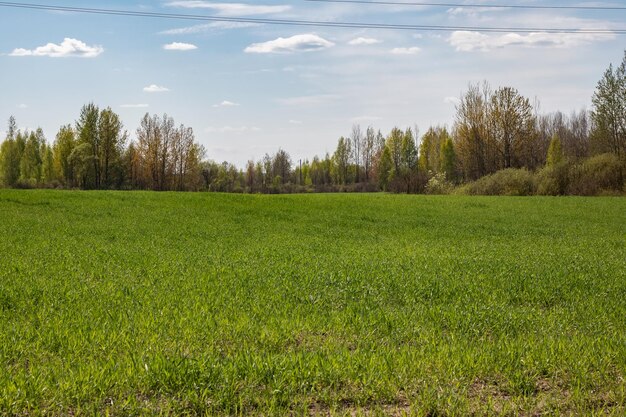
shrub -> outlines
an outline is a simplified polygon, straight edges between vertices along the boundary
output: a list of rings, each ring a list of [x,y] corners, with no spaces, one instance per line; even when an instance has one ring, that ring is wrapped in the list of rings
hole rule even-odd
[[[625,170],[624,163],[614,154],[607,153],[595,156],[585,160],[578,164],[570,174],[570,182],[568,190],[569,194],[582,195],[589,195],[612,194],[619,193],[624,191],[624,174]]]
[[[36,188],[36,184],[34,181],[30,180],[19,180],[14,184],[13,188],[18,189],[32,189]]]
[[[533,175],[525,169],[505,169],[484,177],[461,188],[459,191],[471,195],[495,195],[524,196],[533,195],[535,191],[535,187]]]
[[[537,173],[535,179],[537,191],[537,194],[542,195],[550,195],[554,196],[567,194],[570,182],[570,178],[572,171],[573,164],[567,161],[563,161],[553,165],[549,165],[545,167]]]
[[[454,188],[453,184],[447,180],[445,173],[441,172],[434,175],[429,179],[425,187],[425,193],[430,194],[437,195],[435,194],[443,195],[450,194]]]

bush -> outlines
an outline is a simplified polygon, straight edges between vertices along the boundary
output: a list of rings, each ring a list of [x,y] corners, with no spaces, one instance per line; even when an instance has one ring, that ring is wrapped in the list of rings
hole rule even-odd
[[[626,170],[623,162],[614,154],[607,153],[595,156],[585,160],[575,166],[570,175],[570,183],[568,189],[569,194],[590,196],[591,195],[608,195],[620,193],[624,191],[624,173]]]
[[[29,180],[19,180],[14,184],[13,188],[18,189],[26,189],[24,190],[31,189],[35,189],[37,184],[33,181]]]
[[[459,192],[471,195],[496,195],[519,196],[526,196],[535,194],[535,186],[533,174],[525,169],[505,169],[484,177],[459,189]]]
[[[566,195],[568,191],[573,164],[567,161],[563,161],[551,166],[546,166],[536,174],[535,183],[536,181],[537,194],[542,195],[549,195],[553,196],[562,195]]]
[[[447,180],[445,173],[439,173],[432,176],[428,181],[426,185],[424,190],[426,194],[441,195],[446,195],[451,193],[454,188],[453,184]]]

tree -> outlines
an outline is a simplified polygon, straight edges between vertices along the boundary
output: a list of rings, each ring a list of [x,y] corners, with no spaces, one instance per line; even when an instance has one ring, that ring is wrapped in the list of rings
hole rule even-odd
[[[185,166],[184,173],[179,177],[183,180],[183,184],[180,190],[186,190],[195,191],[201,189],[202,160],[204,159],[206,153],[205,148],[197,143],[193,142],[185,158]],[[187,128],[188,133],[192,128]],[[241,179],[242,181],[242,175],[240,175]]]
[[[253,192],[257,190],[255,190],[256,178],[256,173],[255,164],[253,160],[250,160],[247,162],[245,174],[246,176],[246,186],[250,192]]]
[[[323,160],[316,156],[313,159],[310,165],[309,175],[311,179],[312,184],[317,187],[328,185],[330,185],[332,181],[331,174],[331,161],[330,157],[327,153]]]
[[[390,149],[389,147],[385,147],[382,152],[377,168],[378,180],[379,186],[383,191],[387,191],[389,185],[392,179],[393,163]]]
[[[456,181],[456,156],[453,139],[449,137],[441,142],[440,157],[440,172],[443,173],[448,181]]]
[[[493,127],[493,133],[501,159],[497,168],[509,168],[532,165],[530,160],[522,161],[522,154],[532,154],[535,120],[532,107],[528,99],[520,95],[516,89],[509,87],[501,87],[492,95],[490,113],[488,117]]]
[[[402,160],[402,145],[404,134],[400,128],[394,127],[391,131],[386,141],[386,147],[389,148],[393,168],[392,175],[392,180],[400,171]]]
[[[415,187],[418,167],[418,154],[412,130],[409,128],[404,133],[401,144],[401,160],[399,176],[401,177],[405,184],[407,194],[412,191],[416,191]]]
[[[6,187],[13,187],[19,179],[20,175],[20,167],[21,153],[19,145],[17,141],[17,136],[21,137],[21,133],[18,132],[16,126],[15,118],[11,115],[8,125],[7,138],[0,146],[0,177]]]
[[[122,154],[126,136],[122,132],[123,126],[118,115],[111,110],[111,107],[101,111],[98,120],[98,134],[100,143],[98,158],[100,162],[100,172],[102,173],[101,186],[108,189],[112,184],[111,172],[113,164],[118,162]]]
[[[187,127],[180,125],[178,129],[174,132],[173,142],[171,148],[172,168],[176,184],[175,189],[181,191],[185,190],[192,176],[196,176],[195,170],[198,169],[199,163],[197,160],[199,148],[195,149],[195,136],[192,128]],[[202,149],[201,153],[205,152]],[[194,184],[192,188],[196,187]]]
[[[44,140],[42,131],[38,128],[37,132],[31,132],[27,140],[20,162],[20,179],[32,185],[36,185],[40,183],[41,177],[42,159],[40,153],[41,145]]]
[[[374,156],[376,151],[376,134],[373,127],[369,126],[366,131],[366,133],[363,141],[362,160],[363,165],[365,173],[365,177],[366,183],[370,181],[371,174]]]
[[[80,114],[79,119],[76,123],[76,128],[79,144],[88,144],[91,154],[90,159],[94,169],[88,171],[84,170],[81,173],[83,187],[87,187],[100,188],[101,182],[101,174],[99,158],[100,152],[99,117],[99,109],[94,103],[90,103],[82,107]],[[84,146],[81,150],[81,158],[86,156]]]
[[[463,174],[466,180],[475,180],[483,176],[492,171],[488,165],[488,153],[489,133],[486,118],[488,111],[488,98],[490,95],[490,87],[485,83],[482,90],[478,84],[471,84],[466,93],[462,95],[461,101],[457,107],[457,111],[455,125],[455,131],[456,145]]]
[[[559,136],[555,134],[552,139],[549,146],[547,154],[546,162],[547,166],[553,166],[559,164],[563,159],[563,151],[561,143]]]
[[[601,80],[599,81],[592,99],[594,108],[592,112],[592,118],[594,122],[595,128],[592,136],[596,153],[611,152],[619,156],[626,155],[626,51],[625,51],[623,60],[620,66],[614,70],[612,63],[605,72]]]
[[[356,183],[360,182],[360,166],[361,158],[362,138],[362,134],[360,126],[356,124],[352,126],[351,139],[351,149],[353,157],[352,160],[354,161],[355,169],[355,181]]]
[[[138,180],[145,187],[155,190],[159,190],[162,183],[160,166],[161,166],[162,145],[161,134],[161,119],[156,115],[151,117],[147,112],[140,122],[140,126],[137,130],[137,148],[139,164]]]
[[[264,177],[264,181],[263,183],[266,190],[270,188],[273,179],[272,172],[272,157],[267,153],[266,153],[263,158],[262,165],[263,163]]]
[[[282,149],[279,149],[272,160],[272,164],[273,182],[276,177],[280,177],[280,184],[283,185],[290,182],[291,173],[292,169],[292,162],[290,157],[288,153]]]
[[[551,140],[556,134],[559,138],[562,146],[564,157],[571,158],[575,160],[590,156],[590,139],[592,123],[590,112],[584,109],[577,112],[573,111],[569,117],[558,111],[550,114],[542,115],[537,117],[536,125],[537,145],[536,150],[540,154],[539,163],[544,163]]]
[[[254,190],[257,192],[261,192],[263,189],[265,183],[263,167],[263,163],[261,161],[257,161],[255,165],[254,176]]]
[[[85,188],[90,187],[93,176],[94,164],[93,162],[95,158],[93,154],[93,149],[91,144],[87,143],[80,143],[74,147],[69,157],[70,163],[74,170],[74,174],[76,179],[76,184],[80,187]]]
[[[470,85],[468,92],[463,95],[460,103],[457,107],[457,114],[455,126],[455,148],[459,163],[466,180],[474,180],[501,169],[526,166],[532,169],[538,166],[543,156],[535,129],[536,123],[533,107],[528,99],[520,95],[516,89],[509,87],[502,87],[493,92],[488,84],[484,83],[482,88],[478,85]]]
[[[158,155],[158,190],[162,191],[169,189],[170,178],[173,174],[173,168],[171,162],[173,148],[176,135],[174,119],[164,114],[160,126],[161,129],[160,136],[161,143],[159,148],[160,152]]]
[[[440,172],[441,168],[441,148],[443,143],[450,139],[450,136],[446,128],[437,126],[438,127],[430,127],[428,131],[423,136],[421,140],[419,156],[419,170],[425,173],[431,172],[436,173]]]
[[[53,152],[51,146],[45,143],[44,143],[42,147],[41,156],[42,154],[42,181],[47,184],[51,184],[55,179],[54,167]]]
[[[348,181],[349,166],[350,162],[351,148],[351,142],[343,137],[339,138],[337,146],[335,153],[333,155],[333,164],[335,175],[335,183],[345,185]]]
[[[56,136],[56,139],[53,146],[53,164],[56,177],[63,182],[66,186],[75,186],[74,170],[70,156],[75,146],[77,145],[74,131],[70,125],[65,126],[62,126]]]

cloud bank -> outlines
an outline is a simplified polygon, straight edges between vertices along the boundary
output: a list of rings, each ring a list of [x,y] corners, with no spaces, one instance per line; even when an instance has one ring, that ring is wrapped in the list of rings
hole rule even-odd
[[[595,42],[615,39],[615,34],[571,33],[555,33],[537,32],[525,34],[511,33],[491,35],[473,31],[455,31],[448,39],[448,43],[458,51],[466,52],[479,51],[487,52],[493,50],[512,46],[531,47],[567,48],[580,46]]]

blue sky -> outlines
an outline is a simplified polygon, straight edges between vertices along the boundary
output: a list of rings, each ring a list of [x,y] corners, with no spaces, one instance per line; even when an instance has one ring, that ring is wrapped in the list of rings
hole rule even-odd
[[[452,125],[455,113],[455,101],[471,82],[487,81],[493,86],[513,86],[530,99],[538,98],[542,112],[589,109],[596,83],[610,63],[620,63],[626,46],[626,34],[553,34],[391,31],[387,30],[232,24],[0,8],[0,118],[6,121],[13,114],[21,128],[41,127],[51,141],[62,124],[74,123],[83,104],[93,101],[102,107],[111,106],[121,117],[132,138],[143,113],[169,114],[178,122],[194,128],[197,140],[207,148],[207,157],[219,161],[228,160],[242,167],[247,159],[257,159],[282,147],[296,159],[332,152],[340,135],[349,135],[352,124],[372,125],[386,132],[393,127],[418,126],[422,134],[431,125]],[[242,1],[101,1],[39,0],[41,4],[219,16],[406,24],[474,26],[625,29],[626,11],[534,10],[318,3],[292,0]],[[475,0],[471,3],[532,5],[585,4],[572,2],[528,1],[491,2]],[[601,4],[624,5],[616,1]]]

